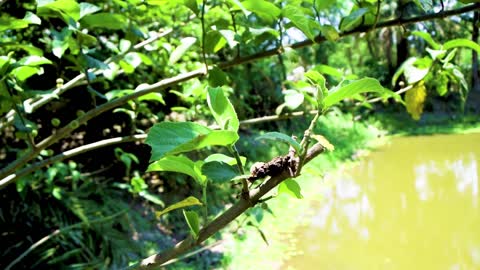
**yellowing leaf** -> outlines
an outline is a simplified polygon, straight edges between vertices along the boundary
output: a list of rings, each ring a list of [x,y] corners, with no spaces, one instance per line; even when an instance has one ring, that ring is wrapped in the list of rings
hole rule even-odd
[[[405,100],[407,111],[412,117],[413,119],[418,120],[419,120],[423,110],[426,97],[426,89],[423,80],[413,85],[413,88],[407,91],[405,95]]]
[[[320,135],[312,135],[311,137],[317,141],[319,143],[326,149],[330,151],[333,151],[334,149],[334,147],[324,136]]]
[[[156,212],[156,214],[157,218],[166,213],[179,208],[182,208],[190,206],[198,205],[202,205],[202,203],[196,198],[192,196],[189,197],[179,202],[169,206],[161,211]]]

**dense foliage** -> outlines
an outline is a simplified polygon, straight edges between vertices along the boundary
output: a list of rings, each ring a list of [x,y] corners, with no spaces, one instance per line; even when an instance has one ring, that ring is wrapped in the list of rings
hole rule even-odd
[[[210,236],[201,228],[216,228],[214,217],[224,212],[227,205],[248,199],[248,192],[257,189],[249,183],[290,170],[289,177],[278,182],[279,190],[301,198],[301,184],[294,180],[308,160],[309,149],[316,141],[326,149],[334,149],[315,126],[329,111],[368,115],[384,111],[405,111],[420,122],[424,112],[448,113],[478,110],[480,83],[478,71],[478,1],[377,1],[263,0],[229,1],[105,0],[100,1],[52,0],[22,1],[0,1],[0,141],[0,185],[2,237],[1,268],[122,268],[166,248],[186,237],[195,246]],[[278,156],[288,157],[289,165],[282,164],[280,172],[260,172],[268,162],[250,166],[265,156],[267,141],[289,145]],[[311,122],[303,120],[284,124],[269,121],[301,116],[308,118],[310,113],[314,115]],[[268,206],[258,199],[247,206],[261,211],[268,211]],[[252,123],[269,132],[259,132],[247,125]]]

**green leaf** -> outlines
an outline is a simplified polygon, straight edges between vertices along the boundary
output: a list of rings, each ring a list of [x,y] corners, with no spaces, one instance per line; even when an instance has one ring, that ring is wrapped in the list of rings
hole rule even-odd
[[[185,53],[197,40],[196,38],[192,37],[187,37],[180,40],[180,44],[171,54],[169,58],[169,63],[172,64],[176,63]]]
[[[20,29],[28,27],[29,23],[28,21],[22,19],[4,18],[0,18],[0,32],[6,31],[7,30],[11,30]]]
[[[347,85],[338,87],[331,90],[328,95],[323,101],[324,110],[334,105],[346,98],[350,98],[358,94],[368,92],[375,92],[381,94],[390,92],[384,88],[379,82],[378,80],[371,78],[365,78],[353,82]]]
[[[165,171],[182,173],[191,176],[196,181],[200,184],[203,184],[205,178],[195,170],[195,163],[187,157],[181,156],[166,156],[159,160],[154,162],[147,167],[147,172],[156,171]]]
[[[333,26],[329,25],[321,25],[323,26],[319,26],[319,28],[323,36],[325,36],[328,41],[335,41],[339,39],[340,37],[339,33],[338,32]],[[316,1],[319,2],[323,2],[321,1]]]
[[[27,56],[18,61],[17,64],[21,65],[22,66],[37,66],[45,64],[52,64],[52,62],[48,59],[42,56],[33,55],[31,56]]]
[[[228,83],[228,78],[225,72],[224,72],[220,69],[218,67],[214,66],[208,73],[208,77],[209,85],[213,87],[218,87],[229,84]]]
[[[230,102],[225,95],[224,91],[225,90],[219,87],[215,88],[208,87],[208,92],[207,101],[211,112],[220,128],[226,130],[237,132],[239,127],[239,122],[238,117],[233,106]]]
[[[310,70],[306,72],[304,76],[308,78],[317,88],[316,98],[317,106],[321,106],[323,99],[328,95],[328,91],[326,87],[326,81],[324,77],[318,72],[314,70]]]
[[[278,188],[278,194],[287,194],[291,196],[302,200],[303,196],[301,193],[301,189],[299,184],[293,179],[287,179],[280,183],[280,184]]]
[[[187,211],[183,210],[183,213],[186,221],[189,227],[193,237],[196,239],[198,238],[199,234],[200,227],[199,223],[199,219],[198,214],[194,211]]]
[[[286,143],[287,143],[293,147],[296,151],[298,153],[302,152],[301,151],[301,147],[299,143],[289,136],[285,134],[277,132],[268,132],[256,138],[256,140],[260,140],[264,139],[269,140],[280,141]]]
[[[148,201],[160,206],[163,207],[165,206],[165,203],[161,200],[159,196],[151,193],[146,190],[142,190],[141,192],[140,190],[139,196],[140,196]]]
[[[320,72],[322,74],[323,74],[338,78],[342,78],[343,77],[343,73],[335,68],[327,65],[326,65],[321,64],[314,67],[313,70]]]
[[[84,33],[80,31],[76,31],[77,39],[77,43],[86,46],[94,46],[98,43],[97,38],[91,35],[87,34]]]
[[[189,122],[163,122],[154,125],[148,133],[145,143],[152,147],[152,154],[150,161],[158,160],[166,154],[171,152],[175,152],[175,149],[182,145],[187,144],[199,137],[209,134],[212,130],[202,125]]]
[[[369,8],[359,8],[351,13],[351,14],[343,18],[342,19],[340,25],[340,30],[343,31],[347,31],[352,30],[360,24],[364,15],[369,12]]]
[[[279,8],[274,4],[270,2],[263,0],[247,0],[240,3],[246,8],[246,9],[254,13],[261,18],[264,19],[267,23],[271,23],[280,16],[281,12],[280,8]]]
[[[135,193],[138,193],[148,188],[148,186],[145,182],[143,178],[136,176],[137,177],[132,177],[131,181],[131,185]]]
[[[250,15],[250,11],[247,10],[239,0],[229,0],[230,4],[231,3],[244,13],[245,16],[249,16]],[[238,9],[232,8],[232,11],[234,11]]]
[[[286,5],[282,10],[282,14],[287,18],[299,29],[311,40],[314,41],[315,37],[314,28],[319,28],[320,26],[317,22],[307,17],[307,16],[302,9],[296,6],[292,5]]]
[[[229,165],[236,165],[237,163],[236,159],[232,157],[224,155],[225,154],[216,153],[209,156],[204,160],[206,163],[216,161],[225,163]],[[246,164],[246,157],[241,156],[240,159],[242,163],[242,164]]]
[[[143,61],[142,60],[140,56],[137,52],[130,52],[126,54],[124,58],[124,61],[130,65],[135,69],[137,67],[142,64]]]
[[[277,108],[277,114],[280,114],[283,107],[286,107],[290,109],[290,110],[294,110],[299,107],[303,103],[304,99],[305,98],[303,94],[295,90],[288,89],[283,91],[284,97],[285,102]]]
[[[93,4],[85,2],[81,2],[83,3],[80,3],[80,18],[82,18],[87,15],[92,14],[100,10],[101,10],[101,8]]]
[[[226,163],[217,161],[213,161],[211,162],[207,162],[203,165],[201,169],[203,175],[208,176],[206,177],[214,182],[221,183],[232,180],[234,178],[238,175],[236,168]]]
[[[462,47],[466,47],[476,51],[478,53],[480,53],[480,45],[477,43],[473,41],[466,39],[454,39],[449,41],[448,41],[443,44],[443,49],[448,50],[453,48]]]
[[[318,11],[320,11],[326,9],[330,7],[337,2],[335,1],[337,0],[319,0],[315,1],[315,6]]]
[[[63,28],[62,31],[58,32],[54,30],[52,30],[53,39],[52,46],[52,52],[56,57],[61,58],[66,50],[69,48],[69,42],[71,39],[72,35],[72,31],[67,28]]]
[[[140,101],[155,101],[160,103],[164,105],[166,105],[166,104],[163,98],[162,94],[155,92],[153,92],[142,96],[137,99]]]
[[[238,41],[234,39],[236,34],[234,31],[230,30],[219,30],[218,32],[224,37],[228,44],[230,48],[234,48],[238,43]]]
[[[194,14],[198,15],[199,11],[198,4],[197,6],[197,1],[195,0],[183,0],[183,4],[193,12]]]
[[[4,46],[7,47],[10,49],[20,49],[25,51],[30,55],[35,55],[42,56],[43,54],[43,50],[32,45],[14,44],[9,44]]]
[[[16,77],[16,79],[23,82],[24,81],[30,77],[36,74],[39,74],[43,73],[43,68],[39,67],[31,66],[21,66],[16,68],[11,71],[11,74]]]
[[[39,16],[50,17],[55,17],[62,18],[66,24],[70,24],[70,18],[77,22],[80,18],[80,5],[74,0],[58,0],[54,1],[42,0],[37,0],[37,10],[36,14]]]
[[[402,73],[405,77],[408,84],[413,84],[425,78],[429,71],[431,67],[427,65],[432,64],[431,59],[427,60],[426,58],[421,58],[411,57],[405,61],[397,70],[392,78],[392,85],[394,85]]]
[[[206,127],[195,123],[187,122],[163,122],[155,125],[150,129],[145,143],[152,147],[152,154],[150,161],[158,160],[167,154],[175,154],[203,148],[209,146],[217,145],[222,146],[229,146],[236,142],[239,138],[237,133],[232,131],[216,130],[213,131]]]
[[[156,212],[156,214],[157,218],[164,214],[176,209],[183,208],[191,206],[200,205],[202,205],[202,203],[196,198],[192,196],[189,197],[181,201],[169,206],[161,211]]]
[[[116,14],[104,12],[100,13],[92,14],[87,15],[81,19],[81,24],[88,28],[104,28],[114,30],[121,30],[127,27],[127,20],[125,16],[120,14]]]
[[[82,54],[80,58],[80,62],[82,66],[82,67],[89,68],[94,68],[102,70],[105,69],[109,69],[109,66],[102,61],[91,56],[84,54]]]
[[[29,11],[27,11],[25,15],[23,20],[24,20],[30,23],[30,24],[34,24],[39,25],[41,24],[41,20],[38,16],[33,13]]]
[[[227,41],[219,31],[213,30],[215,31],[208,31],[206,36],[205,39],[206,40],[205,47],[205,51],[208,53],[215,53],[217,52],[224,47],[227,43]]]
[[[426,50],[430,55],[432,59],[442,59],[445,55],[447,51],[445,50],[437,50],[431,49],[427,47]]]
[[[439,50],[441,49],[441,45],[434,41],[430,34],[426,32],[418,31],[413,31],[412,34],[419,37],[423,38],[434,50]]]

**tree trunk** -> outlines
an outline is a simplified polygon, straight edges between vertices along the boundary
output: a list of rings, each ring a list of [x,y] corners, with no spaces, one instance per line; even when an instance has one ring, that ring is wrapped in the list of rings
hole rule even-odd
[[[477,51],[473,50],[472,53],[472,91],[475,92],[479,93],[480,91],[480,81],[479,66],[478,55]],[[479,28],[478,28],[480,12],[479,11],[475,11],[472,26],[473,26],[472,33],[472,41],[476,43],[478,43],[479,32]]]

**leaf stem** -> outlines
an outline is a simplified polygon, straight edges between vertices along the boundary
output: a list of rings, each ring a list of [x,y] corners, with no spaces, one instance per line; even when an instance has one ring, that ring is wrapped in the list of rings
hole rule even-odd
[[[228,148],[232,155],[235,157],[236,161],[237,167],[242,175],[245,175],[245,171],[243,167],[243,165],[241,161],[240,155],[235,145],[233,144],[232,146]],[[249,193],[248,183],[246,179],[242,178],[242,193],[248,195]]]

